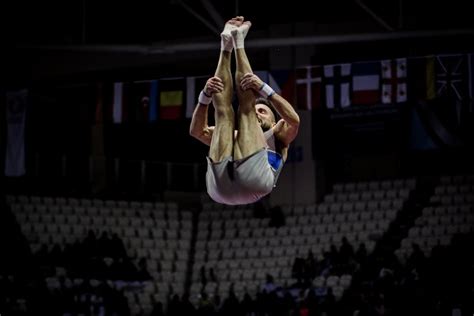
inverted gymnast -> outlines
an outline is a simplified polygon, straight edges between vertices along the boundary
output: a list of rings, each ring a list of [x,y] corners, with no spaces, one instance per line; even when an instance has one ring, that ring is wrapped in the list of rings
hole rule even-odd
[[[238,205],[254,203],[270,193],[276,185],[279,176],[288,155],[288,148],[297,135],[300,122],[299,117],[289,102],[279,95],[266,83],[253,73],[244,46],[245,38],[251,26],[250,21],[244,21],[243,16],[237,16],[226,23],[221,35],[221,49],[216,71],[213,77],[209,78],[199,96],[198,103],[192,117],[190,128],[191,135],[210,147],[207,162],[206,185],[209,196],[217,203],[232,205]],[[233,85],[231,70],[231,58],[234,47],[235,51],[236,70],[235,74],[236,90],[239,103],[236,122],[232,105]],[[215,112],[215,126],[208,126],[208,106],[212,102]],[[274,111],[281,118],[277,121]]]

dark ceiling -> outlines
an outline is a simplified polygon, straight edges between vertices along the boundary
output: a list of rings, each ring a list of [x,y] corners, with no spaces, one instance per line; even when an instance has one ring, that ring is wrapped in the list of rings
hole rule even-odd
[[[239,14],[254,22],[255,30],[265,30],[272,24],[312,21],[318,24],[333,26],[338,32],[349,33],[357,31],[350,26],[363,23],[374,32],[389,31],[386,26],[390,27],[394,30],[424,30],[465,28],[474,26],[472,11],[468,7],[469,1],[451,1],[447,2],[394,0],[381,1],[367,0],[356,1],[346,0],[317,1],[303,0],[294,0],[286,2],[247,0],[212,0],[100,1],[85,0],[57,1],[30,1],[20,0],[2,4],[2,13],[5,26],[7,42],[11,45],[22,44],[55,45],[60,44],[145,44],[163,41],[210,37],[216,35],[211,29],[221,30],[220,22]],[[211,14],[213,9],[217,15]]]
[[[282,35],[273,33],[273,37],[286,37],[288,45],[305,45],[291,43],[291,36],[297,36],[295,30],[300,23],[310,23],[311,27],[303,31],[305,36],[339,36],[364,34],[380,34],[388,37],[398,32],[413,33],[428,31],[432,33],[459,30],[467,31],[470,37],[467,42],[471,43],[474,32],[474,20],[469,1],[454,0],[449,2],[393,0],[380,1],[372,0],[337,0],[325,1],[293,0],[284,2],[249,0],[210,0],[102,1],[98,0],[40,1],[18,0],[0,4],[7,58],[3,58],[3,82],[15,77],[33,77],[48,73],[69,73],[98,69],[108,63],[113,64],[110,69],[126,64],[131,67],[163,64],[170,65],[181,58],[178,54],[163,56],[152,56],[150,48],[171,45],[188,45],[192,43],[211,43],[218,48],[220,30],[226,20],[236,15],[242,15],[253,22],[251,37],[258,40],[268,38],[272,25],[283,25],[289,30]],[[203,48],[186,52],[186,64],[197,63],[207,55]],[[361,49],[374,49],[372,43]],[[464,36],[457,41],[466,42]]]

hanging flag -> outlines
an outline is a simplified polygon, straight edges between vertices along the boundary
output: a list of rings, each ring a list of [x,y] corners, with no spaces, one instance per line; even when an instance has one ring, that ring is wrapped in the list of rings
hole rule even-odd
[[[459,127],[462,123],[462,113],[468,105],[469,95],[468,68],[467,66],[468,62],[466,57],[466,55],[455,54],[457,55],[438,55],[435,59],[436,93],[436,97],[451,105],[455,112],[446,113],[445,117],[448,117],[454,113],[455,126]]]
[[[112,113],[113,123],[118,124],[123,122],[124,107],[123,96],[123,89],[124,85],[123,82],[115,82],[113,86],[113,111]]]
[[[186,118],[191,118],[194,112],[195,106],[197,105],[197,101],[195,98],[196,92],[195,77],[187,77],[186,80],[186,114]]]
[[[320,107],[321,103],[321,92],[322,68],[318,66],[307,66],[303,68],[296,69],[296,84],[297,108],[301,109],[310,110],[315,109]]]
[[[434,63],[434,59],[431,55],[426,57],[417,57],[409,58],[407,62],[410,70],[410,74],[407,78],[407,96],[411,103],[415,104],[421,101],[425,101],[435,99]]]
[[[194,76],[186,78],[186,118],[191,118],[193,114],[195,108],[198,102],[198,98],[200,93],[204,88],[207,81],[211,76]]]
[[[260,79],[266,83],[278,94],[287,100],[292,105],[295,101],[295,75],[294,71],[286,70],[280,70],[268,71],[256,71],[254,72]],[[302,107],[305,109],[307,107]]]
[[[96,102],[95,119],[95,123],[96,125],[104,123],[103,122],[104,101],[104,86],[103,82],[99,82],[97,83],[96,84]]]
[[[425,79],[426,85],[426,99],[429,100],[433,100],[436,96],[435,72],[435,60],[434,56],[429,56],[431,57],[426,58],[426,81]]]
[[[269,84],[269,71],[265,70],[257,70],[252,72],[257,76],[264,82],[268,84]]]
[[[96,84],[95,105],[96,103],[95,118],[96,124],[107,123],[114,123],[114,82],[99,82]]]
[[[345,108],[351,105],[351,101],[350,97],[351,85],[351,64],[340,64],[336,65],[328,65],[324,66],[323,79],[323,83],[325,98],[324,98],[326,107],[330,109],[339,108]]]
[[[468,85],[469,105],[469,112],[472,113],[474,112],[474,54],[469,54],[468,57],[468,79],[469,85]]]
[[[423,123],[421,115],[425,114],[424,111],[420,111],[419,107],[411,107],[409,111],[410,117],[408,128],[409,134],[409,143],[412,148],[418,150],[428,150],[440,148],[439,147],[436,142],[436,138],[433,137],[433,133],[428,131],[430,127]]]
[[[6,104],[7,136],[5,164],[5,176],[12,177],[17,177],[22,176],[26,173],[25,166],[25,145],[24,141],[25,131],[25,124],[26,110],[28,94],[28,90],[24,89],[20,90],[6,92]]]
[[[152,80],[150,86],[150,92],[149,109],[148,118],[150,122],[156,122],[158,118],[158,109],[159,95],[158,97],[159,89],[159,81],[157,80]]]
[[[358,105],[374,105],[380,102],[380,63],[376,62],[363,62],[352,64],[352,71],[353,75],[352,82],[352,103]]]
[[[184,101],[184,94],[185,78],[170,78],[160,80],[160,107],[159,118],[163,120],[172,120],[181,118],[183,109]]]
[[[105,107],[107,103],[106,96],[106,84],[103,82],[96,82],[95,85],[95,107],[94,123],[91,129],[91,155],[95,160],[98,157],[104,156],[104,117]]]
[[[152,84],[152,80],[144,80],[142,81],[135,81],[130,84],[130,90],[127,102],[128,102],[129,106],[130,114],[130,121],[141,123],[149,122],[150,110],[151,88]]]
[[[401,103],[407,101],[407,58],[399,58],[392,60],[381,60],[382,74],[382,102],[386,104],[391,103]]]
[[[295,97],[296,93],[295,92],[295,88],[296,78],[294,70],[271,70],[269,78],[269,85],[279,94],[290,103],[292,104],[296,103]]]
[[[468,95],[467,74],[466,59],[464,55],[439,55],[435,57],[435,67],[436,97],[442,97],[454,101],[462,101],[469,96]]]

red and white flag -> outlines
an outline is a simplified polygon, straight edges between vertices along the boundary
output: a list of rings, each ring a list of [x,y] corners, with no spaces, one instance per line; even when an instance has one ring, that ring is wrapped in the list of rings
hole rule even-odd
[[[391,103],[401,103],[407,101],[407,58],[399,58],[392,60],[381,60],[382,74],[382,102],[386,104]]]
[[[380,64],[377,62],[365,62],[361,63],[356,63],[352,64],[352,72],[353,76],[352,81],[352,104],[357,105],[374,105],[380,102]]]
[[[296,72],[297,107],[297,108],[301,109],[310,110],[317,108],[321,105],[321,91],[322,71],[322,67],[318,66],[309,66],[297,69]]]

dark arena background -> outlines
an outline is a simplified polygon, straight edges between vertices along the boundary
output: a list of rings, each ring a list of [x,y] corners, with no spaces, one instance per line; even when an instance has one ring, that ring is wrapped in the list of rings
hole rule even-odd
[[[342,0],[273,2],[244,0],[78,1],[8,1],[1,4],[2,48],[0,79],[1,111],[0,316],[21,315],[349,315],[474,315],[474,16],[468,2]],[[244,43],[254,72],[294,106],[302,122],[275,190],[259,203],[232,207],[212,202],[206,193],[205,180],[207,147],[189,135],[190,118],[206,79],[214,74],[220,48],[220,33],[226,20],[240,14],[253,23]]]

